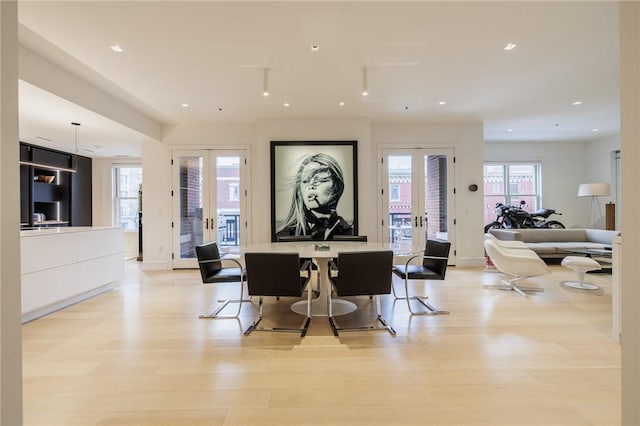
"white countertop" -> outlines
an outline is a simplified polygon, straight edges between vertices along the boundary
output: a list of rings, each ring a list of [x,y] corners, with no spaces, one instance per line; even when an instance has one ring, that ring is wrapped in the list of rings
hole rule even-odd
[[[95,227],[86,226],[82,227],[45,227],[36,229],[22,230],[20,232],[20,237],[29,237],[46,235],[59,234],[65,234],[81,232],[87,232],[100,230],[113,229],[122,229],[124,228],[112,227]]]

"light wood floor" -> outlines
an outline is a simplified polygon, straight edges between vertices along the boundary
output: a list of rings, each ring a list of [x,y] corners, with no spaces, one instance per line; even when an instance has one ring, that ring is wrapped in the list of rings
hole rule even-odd
[[[115,290],[23,326],[24,425],[492,425],[620,425],[620,347],[610,340],[611,314],[611,276],[591,273],[587,277],[605,290],[596,294],[564,287],[559,282],[573,277],[572,271],[553,265],[553,274],[527,281],[545,288],[546,292],[523,298],[513,292],[485,289],[481,285],[499,282],[500,274],[482,269],[449,268],[445,282],[430,282],[425,286],[433,304],[451,311],[449,316],[409,317],[405,302],[384,298],[383,311],[398,332],[395,337],[386,332],[352,332],[333,338],[325,318],[314,318],[307,338],[285,333],[253,333],[246,338],[242,333],[256,312],[255,306],[244,304],[241,320],[198,320],[198,314],[208,311],[215,297],[230,295],[235,284],[202,286],[197,270],[142,273],[135,261],[128,261],[126,276]],[[289,311],[292,299],[270,300],[264,314],[273,315],[286,324],[300,325],[302,317]],[[361,307],[355,314],[336,318],[344,324],[374,314],[367,297],[356,299]]]

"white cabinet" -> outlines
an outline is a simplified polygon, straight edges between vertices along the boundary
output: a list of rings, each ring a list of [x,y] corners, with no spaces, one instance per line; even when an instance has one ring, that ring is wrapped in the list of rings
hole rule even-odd
[[[124,241],[122,228],[68,227],[70,228],[46,228],[30,231],[21,231],[21,270],[22,308],[23,322],[31,320],[113,288],[113,283],[124,275]]]

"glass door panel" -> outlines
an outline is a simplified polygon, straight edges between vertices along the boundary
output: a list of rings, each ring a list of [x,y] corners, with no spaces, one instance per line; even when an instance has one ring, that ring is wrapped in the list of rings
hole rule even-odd
[[[174,249],[174,258],[179,255],[179,259],[190,259],[195,257],[195,246],[202,244],[204,240],[203,219],[206,215],[203,204],[204,188],[203,174],[204,160],[203,156],[181,156],[177,158],[178,170],[178,195],[179,211],[177,227],[179,231],[178,248],[177,253]]]
[[[394,243],[411,242],[413,237],[412,216],[412,157],[409,155],[389,155],[387,158],[388,209],[388,235],[389,241]]]
[[[448,172],[448,166],[447,155],[423,155],[424,162],[423,166],[424,174],[423,178],[424,182],[424,194],[423,199],[425,228],[424,226],[425,238],[448,240],[448,182],[447,178]]]
[[[215,221],[212,217],[212,227],[215,227],[215,240],[222,246],[239,246],[241,241],[240,212],[240,165],[241,157],[237,155],[221,155],[215,157],[215,178],[216,182],[215,189],[216,194],[211,198],[216,200],[216,212]]]

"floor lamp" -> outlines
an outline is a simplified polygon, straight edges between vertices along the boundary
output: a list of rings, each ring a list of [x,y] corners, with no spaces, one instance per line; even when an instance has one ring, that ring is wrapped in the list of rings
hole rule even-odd
[[[604,220],[598,197],[603,196],[610,196],[610,187],[608,183],[587,183],[579,185],[578,196],[581,197],[591,197],[590,204],[587,228],[595,228],[597,222],[602,224]]]

